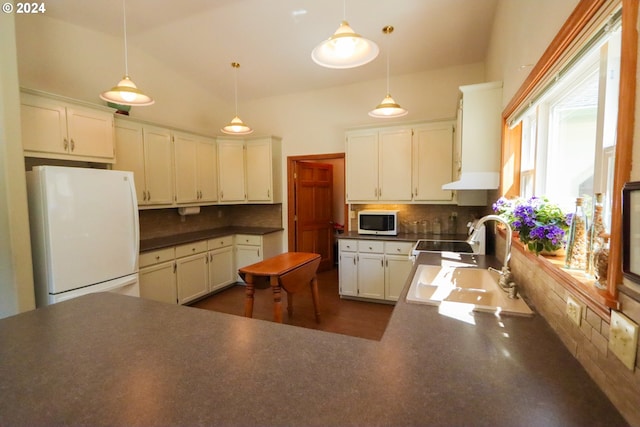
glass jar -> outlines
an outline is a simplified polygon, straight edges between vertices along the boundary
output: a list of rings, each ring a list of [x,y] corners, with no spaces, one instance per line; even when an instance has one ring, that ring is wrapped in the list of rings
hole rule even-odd
[[[430,234],[431,232],[431,225],[430,221],[425,219],[421,221],[421,232],[424,234]]]
[[[579,270],[586,270],[587,266],[587,247],[588,243],[587,232],[587,224],[582,203],[583,198],[576,198],[576,207],[572,218],[566,251],[565,266],[567,268]]]
[[[595,271],[595,264],[594,255],[596,251],[603,243],[603,236],[605,232],[605,229],[602,216],[603,207],[602,202],[602,193],[596,193],[593,208],[592,220],[591,221],[588,232],[588,246],[587,250],[588,254],[588,259],[587,274],[594,277]]]
[[[602,235],[602,244],[595,250],[593,258],[594,264],[594,276],[595,280],[594,285],[599,289],[606,289],[607,287],[606,283],[607,279],[609,259],[609,234]]]
[[[441,223],[440,218],[437,218],[437,217],[433,220],[432,229],[433,233],[438,235],[441,234]]]

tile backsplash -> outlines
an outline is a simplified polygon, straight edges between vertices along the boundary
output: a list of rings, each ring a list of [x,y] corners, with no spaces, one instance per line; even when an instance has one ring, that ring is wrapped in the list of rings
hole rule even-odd
[[[200,214],[183,216],[179,215],[177,208],[139,210],[140,234],[142,239],[161,237],[174,234],[230,226],[269,227],[282,227],[282,205],[277,203],[272,205],[227,205],[207,206],[201,207]]]
[[[419,232],[424,232],[424,227],[427,227],[427,232],[437,234],[437,227],[436,223],[440,222],[440,234],[465,234],[467,231],[467,223],[472,220],[479,218],[489,213],[490,208],[473,206],[474,207],[451,205],[404,204],[354,204],[350,207],[355,213],[355,218],[350,220],[350,230],[357,230],[357,212],[361,210],[370,209],[388,209],[399,210],[400,232],[411,232],[415,222]],[[453,216],[457,217],[454,222],[449,219]]]

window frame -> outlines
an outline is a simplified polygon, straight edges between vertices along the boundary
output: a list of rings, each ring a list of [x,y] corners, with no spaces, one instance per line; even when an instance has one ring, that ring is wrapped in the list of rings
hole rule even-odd
[[[549,78],[549,74],[578,41],[584,31],[607,9],[614,5],[622,4],[622,26],[617,128],[617,143],[615,147],[611,217],[610,264],[607,279],[607,290],[598,292],[592,287],[584,286],[580,280],[561,269],[561,266],[543,257],[528,256],[531,262],[539,263],[541,267],[551,274],[562,286],[574,293],[581,295],[589,307],[603,317],[609,318],[611,308],[619,309],[617,289],[622,283],[622,186],[630,179],[635,113],[635,106],[638,35],[636,28],[638,13],[638,0],[611,1],[607,0],[581,0],[506,107],[502,113],[503,127],[503,158],[500,194],[507,196],[515,196],[513,186],[505,186],[504,182],[513,183],[518,182],[517,193],[519,193],[520,167],[515,170],[504,161],[510,153],[521,152],[522,124],[518,124],[519,132],[515,132],[509,128],[508,120],[527,100],[540,84]]]

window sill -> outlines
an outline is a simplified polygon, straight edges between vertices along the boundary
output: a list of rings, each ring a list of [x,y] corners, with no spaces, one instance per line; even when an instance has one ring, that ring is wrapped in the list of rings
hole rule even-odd
[[[594,280],[587,277],[585,273],[581,271],[575,271],[564,268],[564,258],[560,256],[555,257],[551,256],[536,255],[526,249],[516,236],[512,240],[512,251],[517,250],[522,254],[531,262],[538,265],[558,283],[585,303],[589,308],[595,312],[602,318],[608,321],[610,318],[610,309],[619,309],[619,303],[616,297],[612,295],[606,290],[599,290],[594,285]],[[505,232],[501,229],[498,233],[505,239]]]

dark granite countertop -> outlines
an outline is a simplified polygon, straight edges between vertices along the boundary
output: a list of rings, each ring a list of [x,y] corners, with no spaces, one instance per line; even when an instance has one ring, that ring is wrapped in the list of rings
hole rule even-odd
[[[151,238],[141,238],[140,245],[140,252],[149,251],[196,241],[220,237],[236,234],[244,234],[263,235],[284,230],[281,228],[250,227],[225,227],[202,230],[191,232],[172,234],[173,235]]]
[[[322,425],[581,426],[618,426],[627,424],[541,316],[500,318],[483,312],[473,315],[473,324],[440,314],[437,307],[405,303],[406,286],[380,342],[113,294],[92,294],[0,320],[0,425],[243,425]],[[418,263],[440,263],[440,254],[420,254]],[[480,256],[463,256],[463,262],[483,264],[496,261]]]

